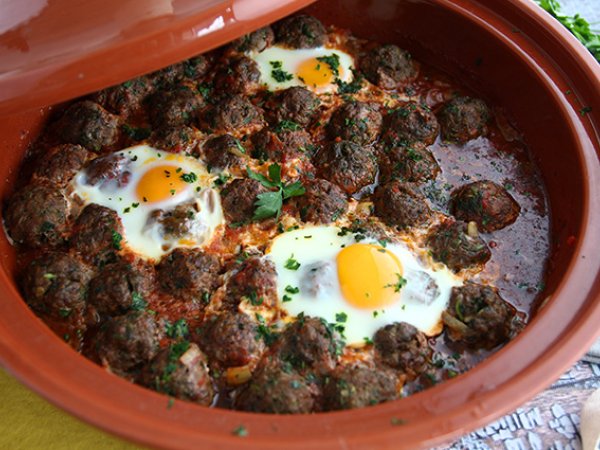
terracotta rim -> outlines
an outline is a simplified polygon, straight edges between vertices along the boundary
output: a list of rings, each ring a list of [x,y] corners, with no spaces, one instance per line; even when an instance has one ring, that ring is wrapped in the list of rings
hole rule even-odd
[[[509,17],[529,26],[531,36],[543,36],[550,46],[564,53],[563,66],[579,68],[578,78],[586,80],[591,89],[584,96],[592,103],[600,105],[600,80],[597,63],[571,35],[534,4],[526,0],[505,0],[501,17],[479,4],[465,0],[439,0],[430,2],[467,17],[508,46],[523,59],[560,106],[566,124],[578,144],[581,170],[585,178],[583,219],[574,255],[563,279],[552,295],[552,307],[544,308],[521,335],[497,354],[467,373],[431,389],[402,400],[360,410],[300,416],[259,415],[225,410],[210,410],[177,400],[169,410],[166,397],[130,384],[111,375],[75,353],[50,332],[26,307],[16,308],[8,301],[0,302],[0,363],[25,384],[55,404],[86,421],[124,437],[155,446],[177,448],[208,445],[212,448],[401,448],[412,449],[433,446],[484,424],[516,407],[551,383],[586,351],[600,332],[600,260],[596,255],[600,242],[600,233],[584,233],[584,230],[600,230],[600,143],[591,140],[600,134],[600,122],[594,117],[583,119],[578,115],[578,108],[562,95],[562,89],[578,80],[568,77],[547,53],[524,35],[513,32],[513,25],[501,18]],[[0,298],[11,299],[21,297],[3,270],[0,274]],[[232,431],[241,424],[247,428],[249,435],[245,438],[232,437]],[[548,60],[555,70],[547,75],[537,61]],[[406,420],[406,426],[388,426],[393,416]],[[425,419],[411,423],[411,411],[424,413]],[[62,362],[59,370],[48,357],[49,353]],[[490,374],[501,381],[495,385],[486,384]],[[114,398],[128,398],[128,404],[116,405]],[[497,20],[492,24],[481,18],[494,14]],[[68,385],[64,383],[66,371],[71,374]],[[90,391],[90,383],[98,388]],[[377,434],[370,432],[376,426]]]

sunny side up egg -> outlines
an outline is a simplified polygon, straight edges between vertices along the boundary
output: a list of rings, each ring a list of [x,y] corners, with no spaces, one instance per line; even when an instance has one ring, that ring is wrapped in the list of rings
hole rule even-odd
[[[352,56],[342,51],[336,49],[321,47],[309,49],[295,49],[273,46],[259,53],[250,56],[258,65],[261,76],[261,82],[271,91],[286,89],[295,86],[301,86],[313,91],[318,94],[337,91],[336,79],[347,83],[352,80],[353,76],[352,70],[354,63]]]
[[[277,287],[281,307],[292,317],[302,314],[320,317],[331,323],[337,323],[343,327],[346,343],[350,345],[360,345],[371,339],[379,328],[391,323],[404,321],[412,325],[431,337],[442,331],[441,314],[448,304],[452,288],[463,284],[462,279],[444,267],[428,267],[423,261],[427,258],[421,258],[402,243],[389,243],[384,247],[377,241],[368,237],[357,242],[355,235],[333,226],[316,226],[296,230],[279,235],[270,246],[267,256],[275,265],[277,273]]]
[[[200,247],[211,239],[217,227],[224,222],[219,194],[210,187],[215,176],[209,174],[205,166],[196,159],[182,155],[161,151],[145,145],[138,145],[100,158],[75,176],[73,182],[74,191],[86,204],[95,203],[112,209],[118,213],[124,228],[123,244],[144,259],[157,259],[177,247]],[[184,226],[177,227],[177,232],[172,231],[173,226],[165,226],[164,217],[170,217]],[[96,173],[96,167],[102,167],[103,171]]]

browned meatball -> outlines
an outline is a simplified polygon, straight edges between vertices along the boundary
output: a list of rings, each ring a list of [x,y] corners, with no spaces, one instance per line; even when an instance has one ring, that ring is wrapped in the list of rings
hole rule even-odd
[[[129,262],[122,259],[115,263],[107,265],[90,281],[88,292],[88,301],[100,314],[112,316],[120,315],[131,309],[139,310],[144,308],[153,288],[153,268],[142,261]]]
[[[154,315],[144,311],[132,311],[124,315],[112,318],[103,324],[101,330],[96,337],[95,347],[102,364],[117,374],[124,374],[149,361],[158,353],[160,341],[164,336],[164,329],[157,323]]]
[[[431,211],[425,198],[417,189],[413,184],[396,181],[392,181],[380,186],[375,190],[373,199],[375,214],[381,218],[386,225],[402,228],[407,228],[427,225],[431,219]]]
[[[260,124],[263,119],[262,112],[245,97],[239,95],[235,95],[219,102],[206,114],[205,118],[207,123],[215,130],[234,131],[248,126]]]
[[[382,125],[382,117],[380,113],[373,104],[362,102],[350,102],[344,104],[333,113],[329,122],[327,130],[328,134],[331,139],[339,138],[362,145],[370,144],[377,139]]]
[[[223,170],[231,167],[242,166],[245,162],[246,154],[246,150],[240,141],[236,138],[229,134],[225,134],[206,141],[202,149],[203,159],[209,167]]]
[[[183,70],[183,78],[190,80],[197,80],[203,77],[208,73],[211,66],[211,62],[210,58],[204,55],[198,55],[182,62]]]
[[[145,75],[99,91],[92,95],[92,100],[103,106],[107,110],[114,114],[117,114],[126,117],[137,111],[146,97],[152,90],[152,85],[150,81]]]
[[[6,227],[9,234],[15,242],[32,248],[51,247],[56,247],[64,243],[66,238],[70,208],[68,200],[57,187],[47,184],[29,184],[18,190],[10,199],[4,217]]]
[[[175,153],[181,153],[192,154],[198,144],[198,142],[195,130],[187,126],[176,126],[174,127],[168,127],[159,129],[151,138],[152,145],[156,148]]]
[[[270,113],[276,123],[287,121],[297,124],[303,127],[309,126],[314,118],[320,104],[320,101],[318,96],[304,87],[294,86],[280,92],[275,96],[274,101],[267,102],[266,108],[270,108]]]
[[[491,117],[490,111],[484,101],[468,97],[458,97],[453,99],[444,106],[439,114],[439,120],[442,130],[443,138],[447,140],[462,143],[480,136],[487,134],[487,124]]]
[[[203,105],[203,101],[201,96],[197,95],[190,89],[186,87],[181,87],[172,90],[164,91],[159,91],[151,96],[148,101],[149,104],[147,109],[150,121],[155,128],[174,126],[187,125],[194,121],[197,112]]]
[[[385,144],[379,152],[379,166],[381,169],[381,175],[383,180],[397,179],[409,182],[421,182],[435,179],[441,170],[436,160],[431,152],[422,144],[415,143],[409,146],[386,146]]]
[[[63,141],[68,143],[81,145],[89,150],[96,152],[115,143],[118,135],[118,125],[119,121],[118,117],[110,113],[96,103],[91,101],[86,100],[72,104],[64,113],[60,119],[54,125],[54,130]]]
[[[73,228],[73,232],[70,242],[70,247],[82,257],[85,261],[98,266],[102,266],[108,263],[116,261],[118,252],[122,249],[123,227],[117,212],[109,208],[92,203],[85,207],[78,218]]]
[[[82,146],[69,144],[65,144],[51,148],[38,160],[33,173],[34,180],[44,179],[60,187],[66,186],[73,178],[78,171],[82,169],[85,164],[93,155]]]
[[[254,134],[251,139],[253,146],[252,156],[262,161],[269,160],[277,162],[284,162],[290,159],[303,157],[313,146],[310,136],[306,131],[300,129],[296,130],[282,130],[275,133],[265,128]]]
[[[311,222],[325,224],[333,222],[345,214],[348,208],[348,204],[345,193],[336,185],[326,180],[320,179],[315,179],[304,183],[305,190],[305,194],[294,198],[292,203],[296,206],[302,220],[306,222]]]
[[[272,307],[276,305],[277,301],[276,270],[274,264],[270,260],[256,256],[248,258],[244,261],[233,275],[228,279],[226,303],[236,305],[244,298],[251,303],[255,305],[263,305],[267,307]]]
[[[213,81],[215,88],[225,93],[246,94],[258,87],[260,78],[260,71],[256,62],[251,58],[244,56],[228,58],[224,65],[217,70]]]
[[[162,258],[157,267],[157,274],[159,285],[162,290],[181,300],[193,302],[199,305],[204,304],[203,298],[217,288],[220,283],[220,274],[221,266],[217,257],[197,249],[178,248]]]
[[[433,144],[439,132],[439,125],[435,115],[431,111],[428,107],[414,103],[408,103],[390,113],[387,117],[383,138],[387,142],[396,145],[402,145],[406,146],[417,142],[421,142],[427,145]]]
[[[247,178],[241,179],[236,179],[227,184],[221,192],[222,207],[226,218],[230,223],[238,224],[251,221],[256,208],[255,204],[257,200],[258,195],[268,191],[260,182]]]
[[[446,333],[450,340],[460,342],[472,349],[490,349],[505,342],[510,338],[512,331],[512,322],[515,315],[515,309],[501,298],[497,290],[492,287],[468,282],[462,286],[453,288],[448,308],[441,315],[446,328]]]
[[[305,15],[296,15],[282,20],[274,25],[276,37],[279,44],[293,48],[313,48],[323,46],[327,41],[327,33],[322,23],[317,19],[311,16]]]
[[[211,64],[210,58],[204,55],[199,55],[182,62],[174,64],[154,72],[148,76],[154,86],[159,89],[167,89],[171,88],[176,84],[187,79],[193,81],[203,77],[207,74],[210,68]]]
[[[259,359],[265,345],[258,332],[257,324],[246,313],[226,311],[216,316],[209,317],[202,327],[202,337],[205,349],[211,363],[215,362],[224,367],[244,366]]]
[[[338,410],[358,408],[374,405],[395,399],[397,395],[397,380],[393,372],[357,364],[339,366],[326,381],[323,391],[326,410]]]
[[[431,251],[432,256],[437,260],[445,264],[452,270],[457,272],[464,268],[468,268],[485,263],[490,259],[491,253],[487,245],[476,232],[471,231],[466,223],[461,221],[446,220],[432,231],[427,238],[427,244]]]
[[[270,362],[257,369],[250,381],[239,393],[235,400],[235,409],[263,413],[286,414],[305,414],[320,410],[318,400],[321,392],[315,383],[283,365],[274,362]]]
[[[157,391],[180,399],[189,401],[206,406],[211,405],[214,397],[214,389],[206,363],[206,357],[196,344],[183,341],[173,344],[158,353],[142,370],[140,378],[140,384]]]
[[[429,346],[427,341],[427,337],[415,327],[405,322],[396,322],[379,329],[374,336],[374,343],[378,358],[385,364],[393,368],[401,371],[412,379],[426,370],[429,366],[433,351]]]
[[[417,77],[419,70],[417,63],[413,60],[408,52],[394,45],[382,45],[371,50],[360,60],[360,68],[368,80],[374,84],[384,89],[394,89],[401,85],[411,81]]]
[[[336,184],[348,194],[353,194],[364,187],[373,183],[377,172],[377,167],[374,156],[370,150],[352,142],[349,141],[331,142],[318,151],[314,158],[314,163],[317,168],[319,176],[327,180]]]
[[[85,178],[84,182],[92,186],[98,185],[102,189],[113,191],[127,185],[131,177],[131,173],[128,169],[129,159],[123,154],[110,153],[96,158],[91,161],[85,169]]]
[[[501,229],[514,222],[517,218],[520,212],[520,207],[511,195],[501,186],[490,181],[477,181],[460,187],[454,190],[451,195],[450,211],[457,219],[465,221],[475,221],[482,231],[489,232]]]
[[[275,39],[274,32],[270,26],[266,26],[243,36],[230,43],[229,48],[238,52],[261,52],[272,45]]]
[[[321,375],[325,375],[334,369],[336,364],[336,343],[332,332],[322,319],[303,316],[285,328],[277,344],[276,353],[280,359],[300,371],[307,371]]]
[[[53,319],[66,319],[72,316],[82,315],[85,309],[87,285],[92,275],[90,268],[75,257],[65,253],[54,252],[44,254],[30,262],[21,275],[20,282],[26,302],[37,312]]]

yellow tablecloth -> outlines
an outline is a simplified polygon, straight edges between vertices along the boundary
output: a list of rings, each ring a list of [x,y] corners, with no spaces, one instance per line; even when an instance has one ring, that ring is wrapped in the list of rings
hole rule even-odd
[[[123,449],[132,450],[138,448],[119,439],[111,436],[80,421],[55,407],[20,384],[0,368],[0,449],[39,449],[50,450],[67,449],[71,450]]]

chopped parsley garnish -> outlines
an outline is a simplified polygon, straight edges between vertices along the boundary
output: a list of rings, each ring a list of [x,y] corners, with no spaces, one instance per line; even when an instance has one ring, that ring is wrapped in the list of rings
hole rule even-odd
[[[366,345],[373,345],[373,341],[372,339],[368,337],[364,337],[363,339]]]
[[[334,81],[338,86],[338,94],[353,94],[358,92],[362,87],[363,81],[363,77],[356,71],[352,68],[353,76],[353,80],[349,83],[347,83],[339,79],[339,78]]]
[[[246,150],[243,146],[239,139],[235,138],[234,142],[235,142],[236,147],[239,152],[243,154],[246,154]]]
[[[267,325],[265,320],[263,316],[257,313],[255,316],[259,324],[257,328],[258,338],[262,338],[265,344],[269,346],[275,342],[277,338],[277,334],[273,326]]]
[[[240,425],[232,431],[232,434],[239,437],[246,437],[248,436],[248,432],[247,428],[243,425]]]
[[[301,129],[300,125],[293,121],[287,120],[281,120],[275,128],[276,133],[281,133],[281,132],[286,130],[291,131],[296,131]]]
[[[248,297],[248,299],[253,306],[261,306],[264,301],[263,297],[258,297],[258,295],[255,290],[251,291]]]
[[[59,314],[62,318],[66,318],[71,314],[72,310],[67,308],[63,308],[59,309]]]
[[[171,338],[182,338],[186,337],[189,333],[189,329],[187,323],[185,319],[178,319],[174,324],[166,323],[166,335]]]
[[[282,302],[288,302],[292,301],[292,297],[291,297],[286,294],[284,294],[282,298]]]
[[[397,282],[392,284],[392,283],[386,285],[385,288],[390,287],[394,289],[394,292],[400,292],[401,289],[406,285],[407,281],[406,279],[402,277],[399,273],[396,273],[398,280]]]
[[[347,314],[344,312],[340,312],[342,313],[336,313],[335,320],[336,318],[336,322],[343,323],[345,323],[347,320]]]
[[[213,184],[216,186],[221,186],[225,184],[231,177],[231,175],[224,173],[220,173],[217,178],[217,179],[214,180]]]
[[[122,246],[121,245],[123,238],[121,234],[114,230],[112,232],[112,244],[113,248],[117,250],[121,250]]]
[[[46,273],[42,276],[46,279],[51,280],[56,278],[56,275],[52,273]]]
[[[289,285],[288,284],[285,288],[285,292],[286,292],[290,294],[295,294],[299,293],[300,289],[297,287],[293,287]]]
[[[340,60],[338,55],[334,53],[333,54],[319,57],[316,58],[317,60],[326,64],[329,66],[333,74],[337,77],[339,76],[339,72]]]
[[[282,61],[269,61],[272,68],[271,75],[276,82],[282,83],[293,79],[293,75],[287,72],[282,69]]]
[[[294,271],[299,269],[301,265],[302,264],[295,259],[293,253],[286,261],[284,267],[289,270],[294,270]]]
[[[289,183],[284,183],[281,179],[281,167],[277,164],[271,164],[268,169],[268,177],[253,171],[247,167],[247,171],[249,178],[259,181],[265,187],[276,190],[262,193],[257,196],[256,207],[253,218],[256,221],[272,217],[279,217],[283,205],[283,201],[291,197],[299,196],[305,194],[305,189],[300,181]]]
[[[134,291],[132,294],[132,302],[131,306],[133,310],[140,311],[145,309],[147,305],[147,303],[144,299],[139,293]]]
[[[180,177],[184,182],[189,183],[193,183],[197,181],[198,179],[197,175],[193,172],[188,172],[190,173],[184,173],[180,175]]]

